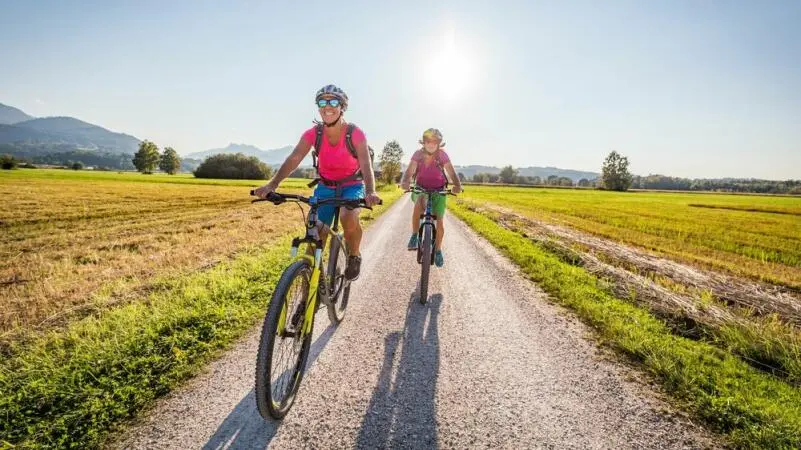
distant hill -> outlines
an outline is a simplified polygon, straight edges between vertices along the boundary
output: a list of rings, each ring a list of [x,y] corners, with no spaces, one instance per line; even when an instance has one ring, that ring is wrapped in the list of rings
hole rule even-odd
[[[126,134],[113,132],[102,127],[70,117],[59,117],[33,118],[18,109],[4,105],[0,105],[0,113],[3,117],[0,121],[0,146],[15,154],[38,155],[74,150],[79,151],[85,150],[119,154],[136,152],[141,141],[137,138]],[[1,123],[5,120],[14,122],[12,123]]]
[[[33,119],[33,117],[16,108],[0,103],[0,124],[4,124],[8,125]]]
[[[528,167],[517,168],[519,176],[538,176],[541,178],[547,178],[552,175],[559,177],[567,177],[576,182],[583,178],[590,180],[600,177],[599,173],[567,169],[563,169],[552,167],[540,167],[532,166]],[[478,173],[499,174],[501,169],[493,166],[473,165],[468,166],[454,166],[457,173],[462,172],[468,179]]]
[[[93,149],[104,150],[115,153],[132,153],[138,150],[140,140],[135,137],[126,134],[113,132],[99,126],[70,117],[50,117],[34,119],[17,123],[10,126],[24,130],[32,130],[49,135],[67,143],[73,143],[87,149]],[[32,139],[37,139],[37,134],[31,134]],[[0,142],[5,142],[1,136]]]
[[[207,151],[196,152],[185,155],[186,158],[200,159],[201,160],[216,154],[229,154],[242,153],[248,156],[254,156],[266,164],[275,165],[283,163],[287,156],[294,150],[294,146],[287,146],[276,149],[268,150],[263,150],[257,147],[246,144],[236,144],[232,143],[224,148],[205,150]],[[312,166],[312,159],[309,153],[302,163],[301,166]]]
[[[555,175],[559,177],[566,177],[571,179],[575,182],[577,182],[583,178],[588,180],[592,180],[601,176],[599,173],[569,169],[564,169],[553,167],[533,167],[526,167],[518,168],[519,175],[524,176],[538,176],[541,178],[547,178],[552,175]]]

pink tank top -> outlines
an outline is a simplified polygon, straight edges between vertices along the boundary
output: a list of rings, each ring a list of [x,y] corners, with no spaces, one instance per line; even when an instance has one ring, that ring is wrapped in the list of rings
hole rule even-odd
[[[417,169],[416,184],[425,189],[440,189],[446,185],[447,179],[443,173],[445,164],[451,162],[445,150],[439,149],[426,165],[425,160],[425,150],[417,150],[412,156],[411,160],[416,162],[418,166]],[[439,166],[437,163],[439,160]]]
[[[334,145],[331,144],[325,134],[322,137],[321,149],[317,149],[318,153],[318,166],[320,175],[326,179],[335,181],[344,179],[353,174],[359,169],[359,163],[357,158],[354,158],[348,149],[345,139],[345,130],[343,129],[339,141]],[[357,146],[366,141],[365,135],[360,128],[354,127],[352,138],[353,145]],[[302,138],[303,140],[313,146],[316,139],[316,127],[312,127],[303,133]],[[344,184],[347,185],[362,183],[359,179]]]

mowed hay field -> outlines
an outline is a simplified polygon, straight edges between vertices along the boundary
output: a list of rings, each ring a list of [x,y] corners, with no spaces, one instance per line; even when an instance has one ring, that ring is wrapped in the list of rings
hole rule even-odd
[[[801,197],[791,197],[697,193],[634,192],[621,193],[590,190],[495,187],[470,185],[462,197],[468,202],[495,204],[529,217],[567,226],[602,237],[632,245],[679,260],[789,287],[801,292]]]
[[[194,270],[211,265],[250,245],[267,242],[293,229],[303,228],[299,214],[278,214],[277,208],[254,207],[249,204],[249,190],[257,181],[198,180],[186,175],[144,175],[136,173],[80,172],[61,170],[17,170],[0,172],[0,192],[4,205],[0,214],[0,231],[3,237],[0,247],[0,335],[6,337],[18,331],[45,328],[109,303],[123,301],[145,285],[148,279],[158,273]],[[303,184],[300,180],[286,183],[299,192]]]

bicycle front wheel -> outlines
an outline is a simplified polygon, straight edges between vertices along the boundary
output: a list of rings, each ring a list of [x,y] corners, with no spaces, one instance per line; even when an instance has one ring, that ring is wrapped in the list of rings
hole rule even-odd
[[[421,255],[421,270],[419,303],[426,304],[428,297],[428,290],[430,267],[432,260],[433,251],[432,232],[432,225],[428,224],[423,224],[423,235],[420,247]]]
[[[327,267],[327,286],[328,292],[331,296],[327,309],[329,318],[331,323],[336,324],[340,323],[344,318],[348,302],[350,291],[350,282],[345,278],[344,273],[347,262],[347,252],[344,239],[341,235],[334,235],[331,239],[331,243],[329,249],[329,257]]]
[[[310,261],[303,259],[295,262],[286,269],[278,283],[274,292],[263,324],[256,365],[255,386],[255,395],[259,412],[263,418],[282,419],[293,404],[302,379],[309,352],[312,333],[311,327],[308,333],[303,333],[312,272]]]

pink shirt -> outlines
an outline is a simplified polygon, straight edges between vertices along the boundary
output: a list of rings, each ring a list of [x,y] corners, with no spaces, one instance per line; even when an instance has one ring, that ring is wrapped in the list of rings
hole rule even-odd
[[[322,138],[321,149],[317,149],[318,153],[318,164],[320,175],[326,179],[335,181],[343,179],[355,173],[359,168],[359,164],[358,159],[353,157],[347,147],[345,139],[345,131],[344,127],[338,143],[332,146],[327,137],[323,134]],[[355,127],[352,136],[352,142],[355,147],[366,141],[366,138],[361,128]],[[313,127],[303,133],[302,139],[313,146],[316,139],[316,127]],[[358,184],[362,182],[358,180],[351,182],[345,183],[345,185]]]
[[[425,150],[418,150],[412,155],[411,160],[417,163],[418,167],[417,166],[416,184],[425,189],[439,189],[445,186],[447,179],[443,173],[446,163],[451,162],[445,150],[441,149],[434,153],[427,166],[425,163]],[[439,161],[440,165],[438,166],[435,158]]]

